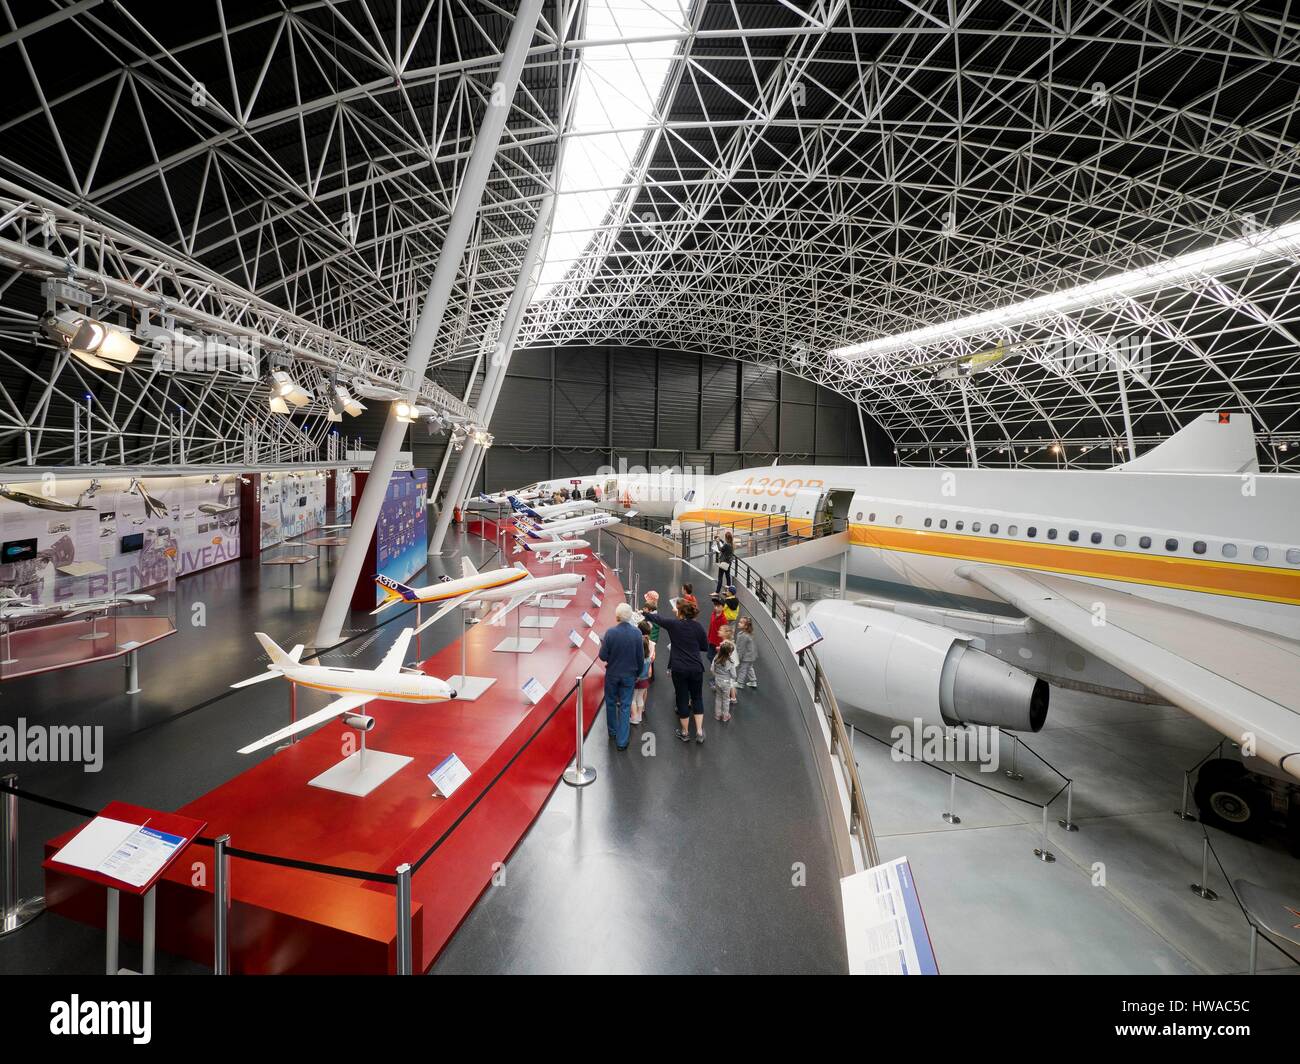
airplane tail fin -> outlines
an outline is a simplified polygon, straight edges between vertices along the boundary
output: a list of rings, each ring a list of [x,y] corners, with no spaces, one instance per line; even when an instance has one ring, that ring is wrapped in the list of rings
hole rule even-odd
[[[288,657],[295,663],[301,663],[301,656],[305,648],[303,644],[296,644],[288,653]]]
[[[1185,472],[1228,473],[1258,472],[1259,467],[1251,415],[1237,411],[1218,411],[1199,415],[1152,449],[1112,468],[1137,472]]]
[[[468,578],[473,577],[478,575],[478,570],[467,557],[462,557],[462,571],[463,577]]]
[[[371,611],[371,616],[386,610],[397,603],[414,601],[418,596],[416,591],[409,586],[384,575],[376,575],[375,580],[386,596],[376,609]]]
[[[258,631],[255,636],[266,652],[275,666],[282,667],[297,664],[298,656],[302,653],[302,646],[295,647],[293,653],[287,653],[267,635]]]

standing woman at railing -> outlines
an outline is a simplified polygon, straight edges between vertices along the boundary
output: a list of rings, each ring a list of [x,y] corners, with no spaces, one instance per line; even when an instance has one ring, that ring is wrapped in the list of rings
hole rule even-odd
[[[725,585],[731,583],[731,570],[735,555],[733,533],[729,530],[724,533],[722,538],[715,542],[718,571],[715,593],[720,593]]]
[[[697,743],[704,743],[703,690],[704,665],[700,655],[708,650],[707,634],[696,620],[698,609],[694,604],[679,598],[675,604],[676,617],[668,617],[659,613],[644,613],[644,619],[661,627],[670,637],[671,645],[668,667],[672,677],[676,701],[676,711],[680,726],[677,736],[681,742],[690,742],[690,720],[694,719]]]

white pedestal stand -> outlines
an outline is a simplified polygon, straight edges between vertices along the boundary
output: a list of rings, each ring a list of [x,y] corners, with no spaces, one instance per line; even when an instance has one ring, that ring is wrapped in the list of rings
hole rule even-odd
[[[467,620],[467,612],[462,606],[461,610],[462,624],[461,653],[461,670],[459,675],[447,677],[445,681],[457,694],[457,701],[473,701],[477,699],[496,682],[496,677],[467,676],[467,630],[469,626]]]

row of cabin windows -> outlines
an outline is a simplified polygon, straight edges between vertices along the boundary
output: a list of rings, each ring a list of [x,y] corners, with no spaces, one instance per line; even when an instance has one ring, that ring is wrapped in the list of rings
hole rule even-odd
[[[788,505],[779,506],[775,503],[763,503],[753,502],[733,501],[733,507],[744,510],[750,510],[784,514],[788,512]]]
[[[1258,561],[1268,561],[1270,556],[1269,547],[1262,545],[1252,547],[1251,556]],[[1234,543],[1226,542],[1221,545],[1222,557],[1235,559],[1238,555],[1238,546]],[[1300,565],[1300,548],[1289,548],[1285,554],[1287,564]],[[1203,555],[1207,553],[1206,541],[1196,540],[1190,545],[1194,554]],[[1164,540],[1164,550],[1174,552],[1179,550],[1179,540],[1173,536]],[[1122,548],[1128,545],[1128,536],[1123,533],[1116,533],[1113,537],[1113,546]],[[1144,550],[1152,549],[1152,536],[1144,535],[1138,538],[1138,546]],[[1094,545],[1102,545],[1104,538],[1101,532],[1094,531],[1089,534],[1089,542]],[[1072,543],[1080,541],[1080,531],[1068,530],[1066,538]],[[1039,531],[1037,526],[1027,526],[1025,533],[1028,538],[1037,538]],[[1057,528],[1047,528],[1046,535],[1047,540],[1057,540],[1059,534]],[[1019,526],[1012,524],[1007,526],[1006,535],[1013,536],[1019,535]],[[982,532],[982,523],[974,520],[970,525],[970,532],[977,533]],[[999,534],[999,523],[989,523],[987,532],[991,535]],[[940,518],[937,523],[939,530],[946,530],[949,525],[948,519]],[[965,531],[965,521],[956,520],[953,526],[955,531]],[[927,516],[923,523],[926,528],[934,527],[935,519]],[[897,515],[894,521],[895,525],[902,525],[903,515]],[[873,512],[868,515],[868,521],[875,523],[877,514]],[[862,522],[863,512],[857,512],[856,521]]]

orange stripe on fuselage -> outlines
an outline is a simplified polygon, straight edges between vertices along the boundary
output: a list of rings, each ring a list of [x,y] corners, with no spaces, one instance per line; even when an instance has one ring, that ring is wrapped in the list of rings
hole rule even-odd
[[[459,591],[446,593],[425,598],[418,597],[412,600],[404,600],[425,604],[433,602],[443,601],[449,598],[453,598],[472,593],[490,590],[513,583],[530,575],[527,571],[519,570],[520,575],[510,577],[492,584],[485,585],[467,590],[463,589]]]
[[[1070,544],[1037,542],[865,524],[850,524],[850,543],[882,550],[941,557],[964,562],[993,564],[1264,601],[1300,606],[1300,571],[1207,559],[1143,554]],[[724,509],[704,509],[683,512],[677,520],[729,523],[752,516],[762,521],[762,515]],[[792,532],[806,531],[812,524],[806,519],[788,518]],[[768,522],[783,520],[782,514],[767,518]]]

